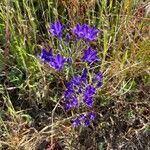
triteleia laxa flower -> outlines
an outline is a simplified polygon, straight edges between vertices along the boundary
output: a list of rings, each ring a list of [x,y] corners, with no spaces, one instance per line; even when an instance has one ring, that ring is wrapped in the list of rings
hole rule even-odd
[[[64,107],[64,110],[67,111],[71,109],[72,108],[71,104],[67,103],[66,103]]]
[[[69,98],[73,96],[74,92],[73,88],[68,88],[65,92],[64,94],[65,98]]]
[[[98,32],[99,32],[99,30],[93,27],[88,26],[90,25],[82,24],[84,25],[77,24],[73,29],[73,33],[79,38],[80,38],[90,41],[96,40]]]
[[[70,110],[72,108],[78,107],[79,103],[78,99],[77,98],[72,96],[69,100],[68,98],[68,102],[66,103],[64,108],[66,112],[67,111]]]
[[[102,86],[103,74],[100,72],[99,72],[95,74],[95,77],[94,81],[96,84],[96,88],[98,88]]]
[[[80,125],[81,125],[81,120],[80,122],[79,118],[74,118],[76,119],[72,119],[72,123],[74,127],[76,127]]]
[[[62,69],[64,65],[64,64],[66,61],[66,60],[62,55],[58,54],[57,55],[52,57],[53,58],[49,61],[49,65],[53,68],[58,71]]]
[[[78,106],[78,99],[74,97],[73,97],[69,100],[71,102],[69,103],[73,106],[71,107],[74,107]]]
[[[84,124],[87,128],[90,124],[90,120],[89,119],[85,119],[84,122]]]
[[[81,125],[86,126],[86,127],[89,126],[92,121],[95,120],[96,116],[96,113],[94,112],[90,112],[86,114],[81,114],[81,115],[73,119],[71,120],[73,121],[71,121],[74,127],[77,127]]]
[[[65,109],[66,111],[72,108],[78,107],[79,103],[79,102],[77,98],[72,96],[69,100],[68,98],[68,101],[65,106]]]
[[[84,82],[86,82],[87,78],[87,76],[88,72],[86,68],[85,67],[81,76],[81,80]]]
[[[74,86],[79,86],[81,83],[81,77],[80,76],[76,76],[70,81],[73,87]]]
[[[93,27],[88,27],[90,26],[86,27],[86,31],[84,32],[86,32],[85,37],[86,40],[91,41],[96,40],[98,32],[99,32],[99,30]]]
[[[101,72],[99,72],[95,74],[95,80],[99,81],[102,80],[103,76]]]
[[[39,56],[41,60],[42,61],[46,61],[46,62],[50,61],[53,55],[52,53],[52,49],[51,48],[48,52],[47,50],[43,48],[41,54]]]
[[[86,118],[86,115],[85,114],[82,114],[79,116],[79,120],[82,121]]]
[[[79,38],[84,38],[85,37],[85,33],[84,28],[85,30],[84,25],[80,25],[79,22],[73,29],[74,34]]]
[[[96,93],[96,89],[91,85],[88,85],[85,90],[85,95],[86,97],[90,97],[94,95]]]
[[[93,98],[96,93],[97,88],[102,85],[102,76],[101,72],[96,73],[93,78],[92,81],[93,82],[89,84],[88,77],[88,71],[85,67],[81,75],[77,75],[72,78],[66,85],[66,91],[64,93],[64,98],[66,99],[66,103],[68,107],[68,110],[72,108],[70,103],[69,102],[74,96],[78,98],[79,96],[79,101],[78,105],[75,105],[78,107],[82,105],[80,104],[84,104],[86,106],[91,108],[93,105]]]
[[[90,63],[95,61],[98,60],[97,51],[94,50],[90,47],[84,51],[84,56],[82,58],[83,61]]]
[[[91,108],[93,105],[93,98],[91,97],[87,97],[85,96],[83,100],[83,101],[85,104],[87,106]]]
[[[96,113],[95,112],[91,112],[88,114],[88,118],[91,120],[95,120],[96,117]]]
[[[50,24],[50,26],[49,30],[53,36],[58,37],[56,38],[61,38],[62,36],[64,26],[59,22],[61,21],[57,21],[55,22]]]

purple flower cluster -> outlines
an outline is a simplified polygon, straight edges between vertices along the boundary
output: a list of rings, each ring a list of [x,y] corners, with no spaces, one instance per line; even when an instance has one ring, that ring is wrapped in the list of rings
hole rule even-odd
[[[74,77],[67,83],[66,87],[66,91],[64,92],[65,102],[66,102],[64,107],[65,111],[66,111],[77,108],[82,107],[86,107],[91,109],[93,107],[94,97],[98,88],[100,88],[102,84],[102,81],[103,77],[101,72],[94,74],[94,77],[91,84],[88,80],[89,78],[88,74],[88,70],[85,68],[83,71],[83,73]],[[84,116],[84,118],[82,117],[84,119],[81,119],[81,116],[76,118],[72,120],[73,124],[76,126],[80,125],[82,121],[83,122],[84,120],[84,123],[87,127],[90,123],[90,120],[94,120],[95,118],[94,116],[90,115],[90,118],[88,114],[88,116],[89,117]],[[94,113],[89,113],[89,114],[93,114]],[[94,114],[96,115],[95,112]],[[94,119],[91,119],[92,118]]]
[[[88,26],[90,25],[85,24],[81,25],[82,24],[77,24],[73,29],[73,33],[78,37],[76,38],[86,39],[84,40],[91,41],[96,40],[97,36],[99,32],[99,30],[93,27]]]
[[[52,50],[51,48],[48,52],[46,49],[43,49],[40,55],[41,60],[47,63],[51,67],[57,71],[61,71],[59,70],[63,69],[65,62],[69,63],[68,62],[68,61],[73,59],[69,58],[65,59],[61,54],[54,55],[52,54]],[[74,28],[73,30],[74,34],[81,38],[83,38],[91,41],[92,40],[96,39],[96,38],[98,31],[98,30],[89,26],[84,24],[84,25],[77,24]],[[50,32],[53,36],[58,38],[58,39],[62,38],[63,33],[64,25],[61,24],[60,21],[56,21],[56,22],[50,24],[49,32],[50,30]],[[97,51],[90,47],[85,50],[84,51],[83,57],[80,59],[85,62],[90,63],[97,61],[98,59]],[[67,33],[67,42],[70,38],[68,34]]]
[[[55,23],[51,23],[50,25],[49,32],[54,36],[58,38],[61,38],[63,33],[64,26],[59,22],[61,21],[56,21]]]
[[[96,93],[96,90],[101,87],[102,83],[102,81],[103,77],[101,72],[99,72],[94,75],[93,81],[91,84],[88,80],[88,72],[86,68],[83,71],[83,73],[74,77],[67,83],[66,87],[66,91],[64,92],[64,96],[66,100],[65,109],[67,111],[73,108],[81,106],[83,104],[87,107],[92,108],[93,104],[93,98]]]
[[[93,62],[99,61],[98,54],[98,52],[92,48],[88,46],[83,52],[83,56],[79,59],[87,64],[86,68],[83,69],[83,72],[76,75],[67,83],[65,93],[64,91],[65,104],[64,108],[66,112],[67,111],[77,108],[81,108],[92,109],[94,101],[94,97],[97,91],[97,89],[101,87],[102,85],[103,76],[101,72],[94,73],[93,69],[91,72],[91,67],[90,67]],[[41,61],[47,63],[49,66],[57,71],[59,71],[63,69],[65,64],[67,63],[68,67],[72,65],[74,60],[71,56],[75,56],[71,54],[73,54],[72,48],[69,47],[69,42],[71,38],[71,34],[67,33],[64,38],[64,42],[66,46],[67,47],[68,47],[68,52],[64,51],[62,56],[61,53],[55,54],[53,54],[52,49],[48,50],[44,49],[42,49],[40,56]],[[77,24],[72,30],[73,34],[78,38],[76,39],[82,39],[86,41],[86,43],[92,41],[96,40],[99,32],[99,30],[94,27],[90,27],[90,26],[85,24],[81,25],[82,24]],[[63,37],[64,25],[61,24],[59,20],[55,22],[50,24],[49,31],[53,37],[56,37],[60,43],[59,48],[60,46],[61,52],[63,51],[62,43],[63,41]],[[72,125],[77,126],[82,125],[89,126],[92,120],[93,121],[96,117],[96,113],[92,111],[92,112],[85,113],[78,116],[72,120]],[[63,55],[66,54],[66,56]],[[66,47],[65,50],[67,49]]]
[[[64,66],[65,62],[69,63],[73,60],[70,58],[65,59],[61,54],[54,55],[52,54],[52,50],[51,48],[48,52],[46,49],[43,49],[40,55],[39,54],[41,61],[47,62],[46,63],[51,67],[57,71],[60,71]],[[84,53],[82,58],[80,59],[88,63],[91,63],[97,61],[98,59],[97,51],[93,50],[90,46],[88,49],[84,50]]]
[[[72,119],[72,122],[73,126],[77,127],[78,126],[82,125],[87,126],[89,126],[91,121],[95,120],[96,116],[96,113],[94,112],[89,112],[91,113],[83,114],[82,114],[74,119]]]
[[[90,47],[84,51],[84,56],[82,58],[83,61],[90,63],[95,61],[99,59],[98,58],[97,51],[94,50]]]
[[[73,32],[77,37],[78,38],[84,39],[88,41],[92,41],[96,40],[97,36],[99,32],[99,30],[94,27],[92,27],[86,24],[80,25],[82,24],[77,24],[72,30]],[[54,36],[58,38],[61,38],[63,34],[64,25],[61,24],[60,21],[56,21],[56,22],[50,24],[49,32]],[[67,39],[69,38],[67,34]]]
[[[63,56],[59,54],[55,55],[53,55],[52,50],[51,48],[48,52],[46,49],[43,49],[40,55],[39,54],[41,61],[42,61],[46,62],[48,65],[57,71],[60,71],[63,67],[66,61],[66,60]]]

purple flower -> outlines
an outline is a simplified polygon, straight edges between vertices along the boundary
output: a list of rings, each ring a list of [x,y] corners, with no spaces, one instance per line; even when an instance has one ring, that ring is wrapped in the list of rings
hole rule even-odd
[[[95,80],[94,80],[96,83],[96,88],[98,88],[102,86],[102,84],[103,74],[100,72],[99,72],[95,74]]]
[[[96,113],[95,112],[91,112],[88,114],[88,118],[91,120],[95,120],[96,117]]]
[[[90,120],[89,119],[85,119],[84,124],[87,128],[90,124]]]
[[[78,117],[74,119],[72,119],[72,123],[74,127],[76,127],[80,125],[81,125],[81,123]]]
[[[53,58],[49,61],[49,65],[57,71],[61,70],[63,67],[66,60],[67,59],[63,58],[64,57],[59,54],[55,55],[57,56],[51,57]]]
[[[50,24],[50,26],[49,30],[53,36],[58,37],[56,38],[61,38],[62,37],[63,29],[64,28],[62,24],[61,25],[60,21],[56,21],[56,22]]]
[[[83,55],[82,60],[84,60],[86,62],[90,63],[95,61],[98,60],[97,51],[96,51],[89,47],[88,49],[84,51],[84,57]]]
[[[89,27],[89,25],[86,29],[86,33],[85,38],[86,39],[89,41],[91,41],[96,40],[98,32],[99,32],[99,30],[93,27]]]
[[[68,88],[70,89],[67,89],[64,93],[65,98],[69,98],[72,97],[73,93],[74,95],[74,90],[72,88]]]
[[[66,103],[64,107],[65,111],[69,111],[67,110],[71,109],[72,106],[68,103]]]
[[[46,49],[42,49],[42,51],[40,55],[39,53],[40,58],[42,61],[46,61],[46,62],[50,61],[53,55],[52,53],[52,49],[51,48],[48,52]]]
[[[74,97],[73,97],[69,100],[72,107],[74,107],[78,106],[79,102],[78,104],[78,99]]]
[[[86,114],[81,114],[81,115],[73,119],[72,120],[72,124],[76,127],[82,125],[83,125],[87,127],[90,125],[91,121],[95,120],[96,116],[96,113],[95,112],[91,112]]]
[[[73,29],[73,33],[79,38],[80,38],[90,41],[96,40],[98,32],[99,32],[99,30],[93,27],[87,26],[89,25],[83,24],[84,25],[77,24]]]
[[[74,90],[74,89],[73,85],[71,81],[69,81],[68,83],[67,81],[66,88],[69,90]]]
[[[67,111],[71,109],[72,108],[79,106],[79,103],[77,98],[73,97],[71,97],[66,103],[64,107],[65,111]]]
[[[85,96],[83,100],[83,101],[87,106],[91,108],[93,105],[93,101],[92,97],[87,97]]]
[[[100,72],[99,72],[95,74],[95,80],[97,81],[101,81],[103,77],[103,74]]]
[[[81,77],[80,76],[76,76],[69,82],[71,82],[73,86],[79,86],[81,82]]]
[[[96,93],[96,89],[91,85],[90,85],[86,87],[85,92],[85,97],[91,97]]]
[[[85,114],[81,114],[79,117],[80,122],[81,121],[85,120],[86,116]]]
[[[84,68],[83,73],[81,76],[81,80],[84,82],[86,82],[87,78],[87,74],[88,72],[86,68]]]
[[[99,81],[96,86],[96,88],[100,88],[102,85],[102,81]]]
[[[85,37],[85,33],[84,29],[85,29],[84,25],[77,24],[73,29],[73,33],[79,38],[84,38]]]

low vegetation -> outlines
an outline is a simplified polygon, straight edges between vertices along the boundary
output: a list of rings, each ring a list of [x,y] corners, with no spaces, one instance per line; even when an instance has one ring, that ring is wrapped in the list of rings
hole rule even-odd
[[[0,149],[5,150],[90,150],[150,150],[150,103],[149,99],[150,93],[150,80],[149,76],[150,56],[150,2],[142,0],[118,0],[110,0],[108,1],[102,0],[31,0],[1,0],[0,3]],[[75,103],[67,105],[68,110],[64,106],[67,101],[64,97],[64,93],[68,87],[67,84],[75,75],[80,75],[85,72],[84,68],[88,68],[89,84],[91,83],[93,74],[97,72],[101,73],[94,84],[101,80],[100,87],[93,91],[94,96],[92,102],[88,99],[83,100],[86,106],[77,108]],[[51,47],[55,56],[52,61],[61,53],[62,64],[59,67],[49,61],[46,63],[46,57],[43,53],[43,49],[49,50]],[[80,37],[75,29],[77,24],[81,25],[86,24],[88,28],[92,28],[96,30],[96,38],[87,37],[88,30]],[[80,124],[71,120],[82,114],[92,113],[90,118],[92,121]],[[54,27],[49,24],[54,23],[59,20],[64,29],[63,34],[58,36],[50,29]],[[96,52],[95,57],[90,59],[87,55],[85,51],[89,47]],[[87,66],[92,62],[91,67]],[[59,39],[63,35],[63,40]],[[90,90],[94,88],[89,86]],[[69,39],[69,43],[65,42]],[[71,61],[67,59],[71,57]]]

